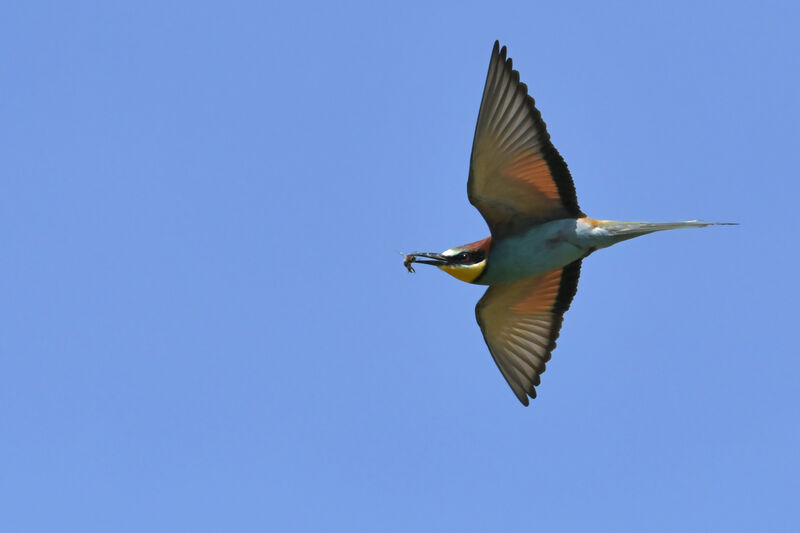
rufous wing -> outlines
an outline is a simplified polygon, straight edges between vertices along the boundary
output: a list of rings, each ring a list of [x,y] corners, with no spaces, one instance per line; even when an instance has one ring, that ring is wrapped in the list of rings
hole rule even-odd
[[[519,228],[562,218],[578,218],[584,216],[579,207],[574,185],[566,163],[552,144],[544,122],[525,84],[520,82],[519,73],[512,68],[512,60],[506,58],[506,48],[499,49],[499,42],[495,42],[491,58],[474,137],[468,185],[469,200],[481,213],[487,222],[494,237],[501,237],[515,232]]]
[[[536,388],[540,383],[540,378],[556,344],[563,318],[577,290],[581,261],[579,260],[561,268],[513,283],[490,286],[476,306],[476,317],[492,357],[518,399],[525,405],[529,404],[529,397],[536,398]]]

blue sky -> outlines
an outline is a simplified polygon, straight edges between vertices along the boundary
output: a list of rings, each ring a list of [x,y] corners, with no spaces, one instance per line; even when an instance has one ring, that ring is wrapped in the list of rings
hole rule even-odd
[[[792,3],[481,3],[325,4],[106,2],[17,3],[6,7],[0,21],[1,150],[0,243],[0,495],[3,531],[797,531],[800,351],[795,334],[798,254],[794,245],[800,138],[798,7]],[[444,249],[487,236],[486,224],[466,200],[467,159],[493,40],[501,39],[536,99],[556,145],[571,167],[582,208],[596,218],[659,221],[693,219],[736,221],[742,225],[653,235],[598,252],[585,261],[579,288],[536,400],[526,409],[518,403],[492,362],[473,317],[482,290],[421,266],[413,276],[402,267],[402,252]]]

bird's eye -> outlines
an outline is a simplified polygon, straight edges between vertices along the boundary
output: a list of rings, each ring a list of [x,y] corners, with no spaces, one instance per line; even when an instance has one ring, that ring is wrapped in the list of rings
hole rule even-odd
[[[470,262],[470,258],[471,258],[470,254],[466,252],[461,252],[463,253],[459,253],[456,257],[458,261],[462,263],[466,263]]]

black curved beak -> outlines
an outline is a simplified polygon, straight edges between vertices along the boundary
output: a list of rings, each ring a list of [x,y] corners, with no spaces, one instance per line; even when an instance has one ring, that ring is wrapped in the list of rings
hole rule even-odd
[[[449,259],[445,256],[439,253],[423,253],[415,252],[405,256],[403,265],[407,268],[409,272],[415,272],[411,264],[414,263],[419,263],[437,266],[444,265],[449,263]]]

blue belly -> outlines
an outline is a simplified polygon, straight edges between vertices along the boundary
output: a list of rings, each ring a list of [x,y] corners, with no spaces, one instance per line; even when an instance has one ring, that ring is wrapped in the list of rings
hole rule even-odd
[[[512,282],[563,267],[586,255],[593,247],[593,239],[587,234],[582,224],[575,219],[561,219],[536,226],[522,234],[494,242],[488,258],[486,271],[477,283],[487,285]]]

